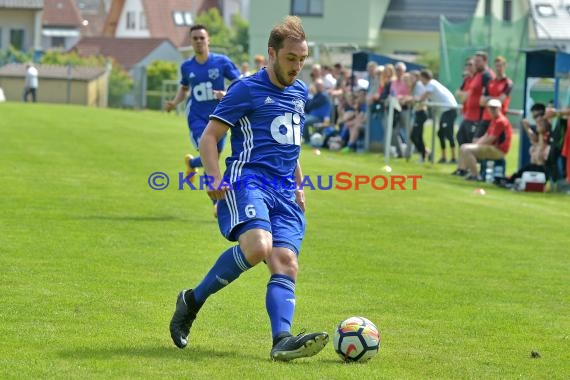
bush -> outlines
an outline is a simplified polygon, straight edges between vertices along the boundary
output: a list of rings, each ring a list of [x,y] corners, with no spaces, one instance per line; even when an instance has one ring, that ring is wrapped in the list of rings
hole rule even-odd
[[[177,79],[178,64],[168,61],[153,61],[147,68],[147,90],[153,91],[157,91],[161,90],[163,80],[173,80]]]
[[[162,110],[162,105],[161,101],[162,99],[162,95],[161,91],[156,91],[149,90],[146,94],[147,98],[146,107],[149,109],[158,110]]]

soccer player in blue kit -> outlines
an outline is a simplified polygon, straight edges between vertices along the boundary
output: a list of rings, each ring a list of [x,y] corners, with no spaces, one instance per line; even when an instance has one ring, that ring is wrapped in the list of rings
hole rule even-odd
[[[271,325],[273,345],[269,355],[273,360],[284,361],[315,355],[327,344],[330,336],[325,332],[290,334],[295,307],[295,285],[298,268],[298,256],[305,229],[305,203],[303,191],[299,187],[302,182],[302,172],[298,161],[304,120],[304,108],[308,95],[307,86],[297,78],[308,55],[308,47],[304,31],[299,17],[290,16],[272,29],[268,43],[269,65],[253,75],[232,83],[213,114],[200,142],[200,151],[208,174],[214,179],[207,193],[213,199],[218,200],[218,221],[221,232],[228,240],[240,242],[222,253],[208,273],[194,289],[181,291],[177,297],[176,308],[170,323],[170,335],[177,347],[184,348],[188,343],[189,332],[198,312],[207,298],[238,278],[245,271],[264,260],[270,273],[266,294],[266,307]],[[226,161],[227,167],[223,177],[220,172],[216,144],[230,128],[231,132],[232,155]]]
[[[201,136],[207,125],[209,116],[214,110],[225,93],[224,79],[235,80],[241,75],[239,70],[233,62],[225,55],[210,53],[209,48],[209,37],[207,29],[204,25],[197,24],[190,28],[191,43],[195,54],[193,58],[183,62],[180,68],[181,79],[179,89],[173,100],[166,102],[165,109],[168,113],[186,99],[189,89],[190,95],[187,102],[186,111],[187,120],[190,131],[190,138],[195,148],[198,149]],[[186,176],[196,173],[198,168],[203,166],[201,157],[194,157],[189,154],[185,156]],[[218,143],[218,152],[222,152],[225,142],[225,134]],[[194,183],[195,174],[189,179]]]

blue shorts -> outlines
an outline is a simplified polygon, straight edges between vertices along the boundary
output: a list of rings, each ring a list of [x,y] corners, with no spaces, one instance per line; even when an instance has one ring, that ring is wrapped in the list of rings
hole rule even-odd
[[[238,241],[240,235],[249,230],[259,228],[272,233],[273,247],[279,247],[288,248],[298,255],[305,230],[305,218],[302,211],[294,199],[288,199],[283,195],[270,189],[257,189],[235,188],[226,192],[226,199],[218,202],[218,222],[221,233],[230,241]]]
[[[189,131],[190,139],[195,149],[199,151],[199,144],[201,136],[202,136],[203,130],[202,130],[197,133],[196,134],[194,130],[190,129]],[[218,142],[217,147],[219,154],[223,151],[225,144],[227,135],[224,135]]]

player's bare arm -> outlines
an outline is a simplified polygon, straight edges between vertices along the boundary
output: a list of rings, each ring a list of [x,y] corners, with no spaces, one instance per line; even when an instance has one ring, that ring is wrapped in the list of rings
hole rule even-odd
[[[219,166],[219,156],[217,146],[218,141],[225,135],[229,128],[226,124],[212,118],[209,122],[205,130],[202,135],[199,145],[200,153],[205,170],[205,171],[209,176],[213,177],[214,181],[206,190],[210,198],[216,200],[224,199],[227,188],[225,187],[218,189],[219,186],[222,180],[222,177]]]
[[[176,108],[177,105],[185,100],[187,96],[189,90],[189,86],[180,86],[175,96],[172,100],[166,102],[165,107],[165,112],[169,112]]]

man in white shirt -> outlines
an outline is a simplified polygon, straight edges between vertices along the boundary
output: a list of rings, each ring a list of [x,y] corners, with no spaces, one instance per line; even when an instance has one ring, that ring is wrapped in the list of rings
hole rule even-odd
[[[38,70],[31,63],[27,63],[26,66],[25,84],[23,98],[24,102],[28,102],[28,95],[32,95],[32,101],[35,103],[37,99],[38,77]]]
[[[425,92],[420,98],[421,101],[428,99],[432,102],[440,104],[442,112],[440,119],[438,134],[442,152],[442,156],[438,163],[447,163],[446,154],[446,139],[450,141],[451,159],[448,163],[456,163],[454,131],[454,125],[457,114],[457,109],[458,104],[453,94],[437,80],[433,79],[433,74],[428,69],[420,71],[420,79],[425,88]]]
[[[337,80],[336,79],[333,75],[332,73],[332,69],[329,65],[324,65],[322,68],[322,77],[325,91],[328,93],[335,89]]]

